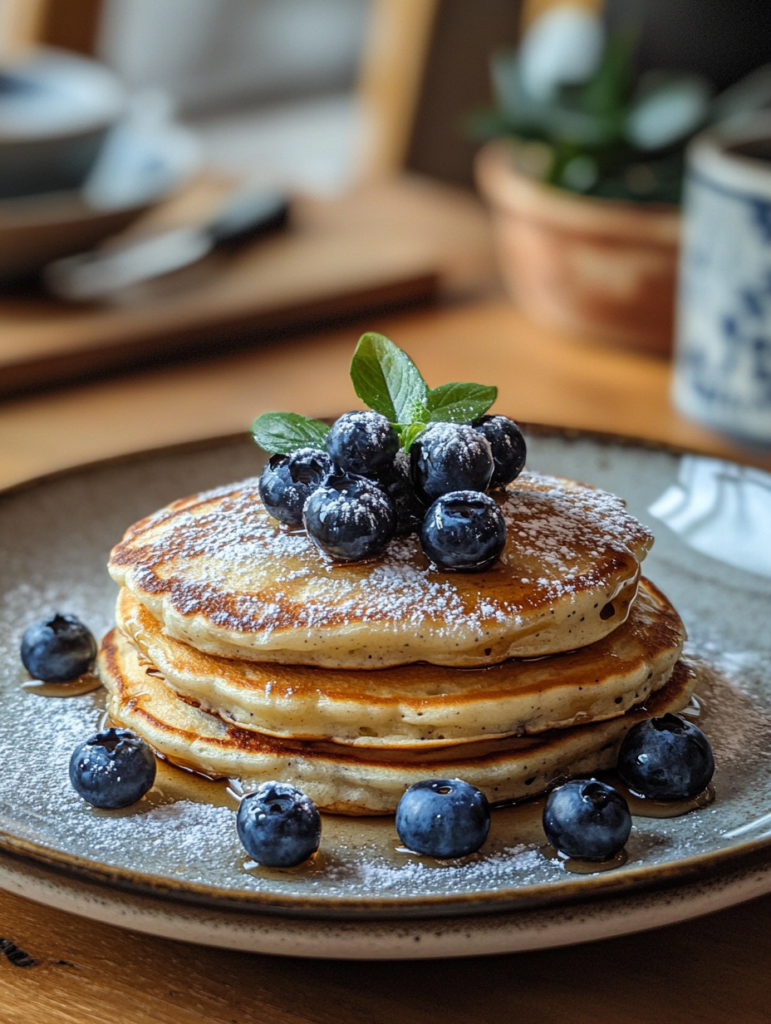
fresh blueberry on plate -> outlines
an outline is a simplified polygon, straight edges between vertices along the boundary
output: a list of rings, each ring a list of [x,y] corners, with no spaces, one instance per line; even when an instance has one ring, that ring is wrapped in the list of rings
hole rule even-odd
[[[489,441],[471,426],[453,423],[440,422],[429,425],[413,443],[410,451],[412,479],[417,493],[428,504],[449,491],[466,490],[485,491],[490,483],[494,467],[492,451]]]
[[[280,782],[265,782],[242,799],[237,814],[237,829],[240,840],[249,855],[259,864],[269,867],[293,867],[306,861],[319,847],[321,832],[321,821],[319,811],[311,799],[291,784]]]
[[[386,417],[374,411],[356,411],[344,414],[336,420],[327,436],[327,449],[335,464],[347,472],[359,475],[376,477],[390,466],[399,448],[398,436]]]
[[[522,471],[525,465],[527,452],[526,441],[518,425],[510,419],[501,415],[485,415],[474,421],[472,426],[490,442],[494,464],[494,468],[490,483],[490,487],[501,487],[513,481]]]
[[[259,482],[259,493],[268,513],[284,525],[301,526],[304,505],[310,496],[320,485],[332,468],[332,463],[327,453],[315,448],[304,448],[287,455],[273,455],[263,470]]]
[[[698,727],[678,716],[669,713],[663,716],[639,722],[629,730],[620,748],[618,763],[618,772],[623,782],[635,792],[651,799],[662,800],[690,799],[701,793],[710,782],[714,771],[714,758],[709,740]]]
[[[343,473],[332,473],[310,497],[305,506],[303,518],[308,535],[322,551],[339,561],[355,561],[378,556],[394,536],[396,526],[396,514],[393,503],[384,490],[366,478]]]
[[[34,678],[47,682],[65,682],[76,678],[89,670],[96,656],[97,650],[96,642],[90,630],[74,615],[57,613],[50,618],[34,623],[24,633],[21,646],[21,659],[25,667]]]
[[[388,469],[382,472],[379,478],[379,483],[391,499],[394,505],[397,517],[396,536],[404,536],[416,533],[420,530],[427,508],[416,493],[410,477],[409,456],[403,452],[399,452]]]
[[[484,844],[489,831],[491,818],[489,803],[481,791],[460,779],[431,779],[416,783],[405,792],[399,803],[396,814],[396,829],[402,843],[414,852],[442,859],[458,858],[476,852]]]
[[[426,512],[420,535],[422,548],[427,557],[442,570],[477,571],[489,568],[499,557],[506,543],[506,526],[504,517],[494,499],[478,491],[465,490],[450,492],[439,497]]]
[[[595,779],[571,780],[552,791],[547,800],[543,814],[543,826],[548,842],[562,853],[570,857],[600,862],[614,857],[626,845],[631,829],[631,815],[625,798],[610,786]]]
[[[94,807],[105,809],[117,809],[126,807],[138,801],[154,784],[156,773],[156,761],[151,747],[132,731],[121,728],[110,728],[96,734],[76,748],[71,757],[69,771],[71,784],[81,797]]]

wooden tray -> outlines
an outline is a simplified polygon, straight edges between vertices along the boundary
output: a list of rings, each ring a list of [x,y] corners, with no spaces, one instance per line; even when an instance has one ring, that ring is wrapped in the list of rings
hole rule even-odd
[[[185,356],[193,351],[212,354],[274,334],[340,320],[369,311],[398,308],[433,298],[440,287],[454,287],[491,268],[487,224],[481,209],[471,195],[409,179],[395,179],[334,200],[295,200],[290,229],[231,254],[215,254],[194,267],[127,292],[117,304],[94,306],[68,306],[43,295],[5,296],[0,299],[0,396],[164,358]],[[225,195],[228,186],[216,179],[202,179],[174,202],[145,219],[134,231],[199,219]]]

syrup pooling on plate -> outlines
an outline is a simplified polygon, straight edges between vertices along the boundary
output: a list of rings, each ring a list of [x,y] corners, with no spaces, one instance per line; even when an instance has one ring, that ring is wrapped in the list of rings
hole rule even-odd
[[[155,785],[139,804],[121,811],[96,811],[96,815],[105,818],[144,816],[153,809],[182,802],[225,807],[235,810],[242,792],[238,784],[224,779],[214,780],[160,760]],[[505,817],[505,849],[522,850],[515,856],[523,863],[532,863],[532,857],[537,855],[540,812],[543,801],[536,800],[508,809],[495,809],[494,820]],[[567,871],[575,870],[581,873],[591,873],[620,865],[620,859],[608,865],[581,865],[561,858],[556,863]],[[332,859],[325,867],[331,871],[339,871],[341,866]],[[316,864],[313,869],[314,873],[325,868],[323,864]],[[336,819],[338,825],[343,825],[343,819]],[[100,728],[110,723],[101,721]],[[549,851],[544,849],[544,856],[550,856]],[[503,864],[495,859],[501,870]],[[412,851],[403,851],[409,853],[414,858]]]
[[[30,679],[22,684],[23,688],[27,691],[41,696],[58,698],[77,697],[94,691],[102,687],[101,679],[95,673],[87,673],[70,681],[61,683],[50,683],[43,680]]]
[[[235,810],[244,791],[237,780],[215,779],[167,762],[159,755],[159,764],[156,782],[144,799],[150,804],[156,806],[185,800],[217,806],[228,806]],[[668,803],[650,801],[629,792],[615,777],[612,782],[625,793],[633,815],[647,817],[676,817],[707,805],[714,800],[714,788],[710,786],[705,793],[689,801],[676,801]],[[67,683],[49,684],[35,680],[21,684],[25,690],[38,696],[51,696],[59,698],[81,696],[103,687],[98,676],[90,674]],[[607,870],[627,862],[625,855],[623,859],[616,858],[595,870]],[[564,863],[565,869],[586,873],[592,873],[574,865],[569,857]],[[700,709],[700,704],[694,694],[684,713]],[[130,807],[119,811],[99,811],[96,813],[128,815],[134,813]],[[111,725],[107,715],[99,721],[98,732]],[[147,673],[159,677],[160,673],[153,669],[146,669]]]
[[[651,800],[629,791],[619,781],[618,786],[625,794],[633,816],[655,818],[674,818],[707,807],[714,802],[716,796],[714,787],[710,784],[707,788],[695,797],[689,799],[665,801]]]
[[[580,875],[588,875],[607,872],[622,867],[628,862],[629,858],[626,848],[621,850],[613,856],[603,861],[595,861],[562,855],[554,846],[546,846],[542,848],[544,856],[560,864],[565,871]]]

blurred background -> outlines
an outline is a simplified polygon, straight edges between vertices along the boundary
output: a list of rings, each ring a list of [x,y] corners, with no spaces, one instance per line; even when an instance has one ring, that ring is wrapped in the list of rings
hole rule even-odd
[[[529,404],[517,381],[501,392],[530,418],[644,432],[645,401],[633,381],[654,381],[660,438],[711,447],[771,444],[771,310],[771,264],[759,248],[771,214],[771,9],[765,0],[418,0],[0,0],[0,399],[33,402],[47,389],[129,379],[150,390],[152,378],[135,376],[158,364],[180,368],[250,350],[262,369],[274,346],[305,338],[334,365],[329,332],[344,331],[352,349],[358,329],[403,316],[408,339],[418,322],[459,339],[473,322],[494,349],[492,374],[504,372],[514,351],[543,375],[543,392],[576,393],[575,408]],[[720,213],[692,184],[715,172],[711,196],[738,190],[742,174],[753,181],[725,229],[713,230]],[[620,417],[609,392],[599,403],[578,378],[626,373],[627,411]],[[463,344],[427,344],[427,358],[453,376],[467,357]],[[316,414],[343,398],[309,386],[297,401]],[[718,302],[712,279],[727,281],[726,266],[745,273]],[[731,251],[717,262],[715,239],[731,238]],[[554,382],[549,375],[571,364],[573,377]],[[175,440],[191,435],[190,424],[162,435]],[[675,350],[675,406],[669,399]],[[697,157],[703,137],[712,155]]]
[[[410,354],[431,387],[458,380],[498,386],[495,411],[511,416],[534,436],[538,423],[615,438],[629,439],[711,458],[631,459],[630,478],[655,462],[672,465],[657,511],[660,531],[678,529],[693,546],[738,567],[767,565],[770,475],[726,459],[771,470],[771,0],[138,0],[0,0],[0,492],[91,462],[177,446],[195,484],[214,462],[208,439],[247,432],[256,416],[275,409],[328,418],[358,406],[348,371],[359,335],[378,330]],[[760,980],[766,905],[716,916],[712,950],[677,928],[651,936],[639,981],[581,967],[584,1017],[617,1021],[622,996],[634,1020],[675,1018],[667,972],[692,970],[680,1020],[769,1020]],[[74,920],[62,930],[64,949],[27,974],[52,1010],[68,977],[81,989],[61,1011],[71,1020],[104,1018],[100,981],[131,974],[131,949]],[[53,926],[43,906],[16,911],[3,896],[4,933],[34,952]],[[233,1016],[238,998],[228,960],[219,960],[208,973],[224,981],[207,1005]],[[533,991],[553,984],[555,959],[526,954]],[[204,989],[195,984],[170,996],[191,1003],[188,1019],[203,1019]],[[474,984],[458,1014],[471,1021],[479,1015]],[[35,542],[34,523],[24,536],[4,539],[23,554]],[[75,565],[66,530],[54,539],[67,566]],[[628,964],[632,945],[607,950],[614,963]],[[134,517],[138,495],[125,495],[126,526]],[[148,963],[147,945],[137,935],[139,974]],[[92,498],[93,474],[71,476]],[[602,480],[605,446],[590,445]],[[565,475],[581,475],[565,445]],[[273,1010],[263,978],[255,998]],[[464,986],[455,966],[449,999]],[[29,593],[48,585],[32,574]],[[391,964],[379,976],[393,988]],[[347,999],[348,969],[338,989]]]
[[[327,0],[315,3],[304,0],[149,0],[107,0],[96,34],[95,53],[117,72],[130,90],[161,89],[171,98],[181,117],[198,132],[207,164],[263,182],[324,192],[344,188],[352,179],[359,122],[355,91],[370,11],[368,0]]]

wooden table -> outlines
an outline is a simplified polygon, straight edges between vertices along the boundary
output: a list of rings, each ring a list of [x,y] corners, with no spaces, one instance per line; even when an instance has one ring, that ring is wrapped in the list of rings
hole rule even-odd
[[[494,275],[489,223],[482,204],[469,192],[411,174],[379,181],[365,182],[338,197],[292,196],[287,229],[214,254],[178,272],[121,290],[103,303],[66,304],[31,288],[0,294],[0,400],[39,386],[88,379],[100,373],[122,371],[173,358],[222,354],[244,344],[336,323],[376,310],[406,308],[437,294],[467,294]],[[143,216],[123,234],[143,238],[158,231],[199,225],[215,214],[240,186],[236,181],[205,173],[174,197]],[[0,230],[0,250],[23,245],[28,233],[16,237]]]
[[[291,960],[205,949],[136,935],[48,910],[22,899],[0,894],[0,936],[35,958],[38,966],[23,968],[0,956],[0,1021],[4,1024],[87,1024],[116,1019],[126,1024],[248,1024],[396,1022],[403,1024],[466,1024],[499,1021],[537,1021],[549,1024],[740,1022],[750,1024],[771,1021],[771,998],[765,973],[771,954],[771,897],[664,930],[573,948],[472,960],[399,963],[345,963]],[[361,329],[380,329],[413,355],[432,386],[451,379],[498,383],[501,410],[522,419],[622,432],[731,455],[771,467],[771,459],[742,451],[678,416],[668,405],[669,366],[656,359],[560,337],[525,322],[502,298],[439,307],[271,344],[219,360],[161,369],[0,404],[0,485],[115,453],[241,430],[261,411],[285,408],[316,415],[330,415],[356,405],[347,377],[347,363]]]
[[[0,402],[0,487],[68,466],[121,453],[248,429],[253,417],[265,410],[288,409],[316,416],[329,416],[360,405],[351,387],[347,369],[357,339],[364,329],[379,329],[411,354],[432,386],[452,379],[498,384],[498,408],[523,421],[552,423],[639,436],[771,466],[771,455],[742,449],[678,415],[669,404],[670,365],[662,359],[560,336],[526,321],[505,299],[497,297],[480,302],[458,302],[276,342],[230,356],[118,377],[101,382]]]

